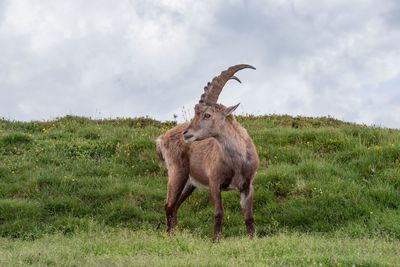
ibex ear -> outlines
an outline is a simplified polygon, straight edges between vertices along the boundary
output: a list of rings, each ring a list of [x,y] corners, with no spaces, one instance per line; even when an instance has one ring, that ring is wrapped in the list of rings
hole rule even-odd
[[[226,108],[225,112],[225,116],[231,115],[237,108],[240,104],[240,103],[237,104],[233,106],[229,106],[231,107]]]

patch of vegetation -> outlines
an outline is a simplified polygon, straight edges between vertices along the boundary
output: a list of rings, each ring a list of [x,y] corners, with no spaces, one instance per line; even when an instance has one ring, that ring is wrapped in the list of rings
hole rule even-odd
[[[300,234],[280,233],[267,238],[258,238],[251,240],[241,237],[226,238],[216,244],[194,234],[182,232],[172,236],[150,230],[133,231],[128,229],[112,228],[79,219],[71,219],[62,218],[67,222],[61,227],[66,231],[53,235],[46,235],[39,239],[32,241],[13,240],[0,238],[0,265],[9,266],[21,265],[48,266],[176,266],[397,266],[400,259],[398,252],[400,241],[386,238],[368,238],[354,239],[341,235],[337,235],[328,237],[315,234]],[[78,227],[82,227],[73,234],[69,234],[68,230]]]
[[[0,119],[0,236],[8,238],[35,239],[58,231],[71,234],[87,227],[87,220],[114,227],[126,227],[132,229],[152,229],[158,232],[164,229],[164,201],[166,193],[166,169],[157,162],[154,140],[162,133],[174,126],[174,122],[160,122],[147,118],[100,120],[91,120],[87,118],[68,116],[53,121],[41,122],[14,122]],[[271,115],[267,116],[239,116],[238,120],[246,127],[256,143],[261,163],[255,182],[255,204],[256,230],[260,237],[284,231],[291,233],[323,233],[330,235],[339,232],[355,237],[388,236],[396,239],[400,238],[400,150],[400,134],[398,130],[369,127],[344,122],[331,118],[307,118]],[[196,191],[181,208],[179,215],[179,229],[204,237],[210,235],[212,222],[212,209],[206,191]],[[224,230],[225,237],[245,235],[238,194],[234,192],[223,193],[225,211]]]

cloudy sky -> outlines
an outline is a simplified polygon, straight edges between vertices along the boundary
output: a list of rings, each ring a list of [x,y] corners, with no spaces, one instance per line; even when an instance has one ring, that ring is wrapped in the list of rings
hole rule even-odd
[[[388,127],[400,128],[400,1],[394,0],[264,0],[199,1],[169,0],[92,0],[40,0],[0,0],[0,117],[19,120],[46,120],[69,114],[98,118],[148,116],[170,121],[176,113],[182,121],[185,113],[192,113],[192,107],[197,102],[206,82],[230,65],[246,63],[256,66],[257,70],[244,70],[237,74],[243,84],[229,82],[218,100],[227,106],[242,102],[237,113],[268,114],[272,113],[311,116],[331,116],[348,121]]]

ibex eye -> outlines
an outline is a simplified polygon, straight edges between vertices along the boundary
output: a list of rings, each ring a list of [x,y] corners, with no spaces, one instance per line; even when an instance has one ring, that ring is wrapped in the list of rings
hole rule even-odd
[[[207,113],[205,113],[204,116],[205,119],[207,119],[211,117],[211,115]]]

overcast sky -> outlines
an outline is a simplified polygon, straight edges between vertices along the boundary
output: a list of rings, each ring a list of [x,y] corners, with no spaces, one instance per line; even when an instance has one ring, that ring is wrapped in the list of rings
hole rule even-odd
[[[255,66],[257,70],[243,70],[237,74],[243,83],[228,82],[218,101],[228,106],[241,102],[237,113],[268,114],[274,113],[308,116],[332,116],[342,120],[388,127],[400,128],[400,0],[339,0],[331,1],[309,0],[224,1],[210,0],[203,1],[163,0],[92,0],[40,0],[0,0],[0,117],[19,120],[46,120],[69,114],[98,118],[148,116],[158,119],[171,120],[176,113],[183,120],[182,109],[193,114],[192,108],[199,98],[205,84],[221,71],[232,65],[246,63]]]

